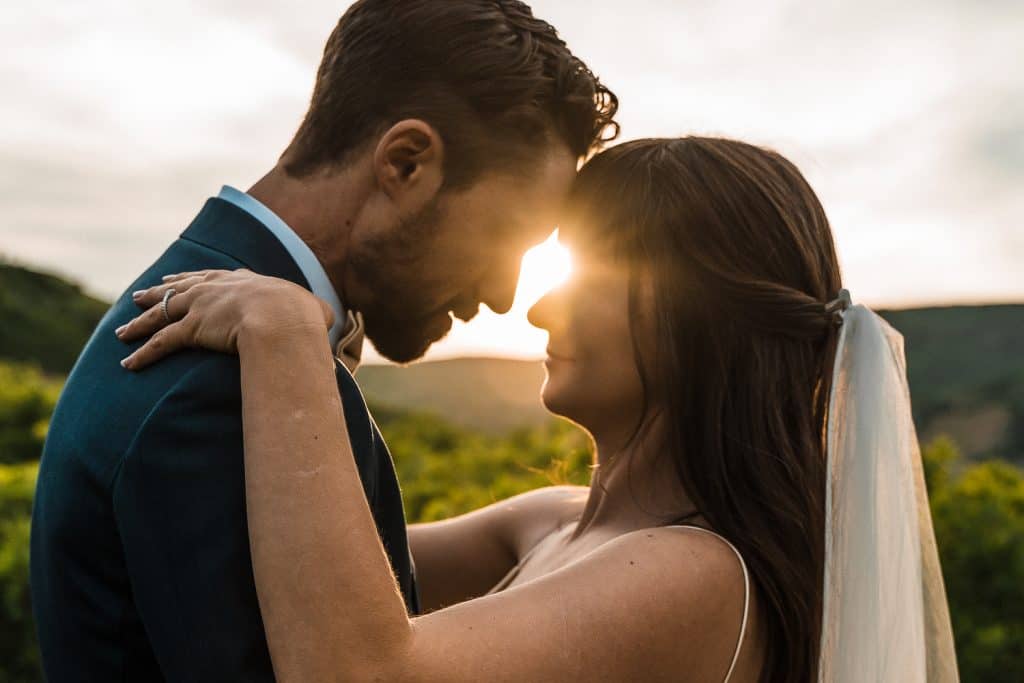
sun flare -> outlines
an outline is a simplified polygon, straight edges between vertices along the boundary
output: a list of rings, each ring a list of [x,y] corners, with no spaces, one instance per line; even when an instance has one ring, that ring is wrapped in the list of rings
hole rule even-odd
[[[546,241],[527,251],[523,258],[518,286],[513,307],[514,313],[523,313],[547,292],[565,282],[572,272],[572,260],[570,251],[558,241],[557,229]]]
[[[547,240],[526,252],[521,263],[520,277],[513,305],[509,313],[499,316],[485,306],[481,307],[478,315],[469,323],[456,319],[447,338],[427,355],[430,360],[455,357],[494,357],[536,360],[544,357],[549,333],[531,325],[527,318],[528,311],[542,296],[568,279],[572,271],[572,259],[570,251],[558,241],[558,234],[556,230]],[[375,351],[364,356],[372,362],[379,362],[379,357]]]

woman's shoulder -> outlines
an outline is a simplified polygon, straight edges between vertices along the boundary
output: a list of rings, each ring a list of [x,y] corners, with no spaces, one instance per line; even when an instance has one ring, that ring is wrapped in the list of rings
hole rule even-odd
[[[749,615],[753,589],[745,559],[734,545],[716,532],[697,526],[671,525],[651,530],[661,547],[659,551],[673,557],[668,561],[674,572],[686,579],[685,589],[709,608],[721,610],[713,612],[728,623],[737,626],[741,625],[735,619],[737,607],[742,605],[741,621],[745,624]]]
[[[666,589],[682,588],[685,592],[698,593],[708,591],[731,602],[738,597],[742,602],[748,581],[744,563],[738,551],[722,536],[701,527],[671,525],[627,532],[610,542],[609,551],[625,555],[635,555],[660,567]]]
[[[599,548],[611,562],[608,566],[627,566],[644,579],[637,586],[648,593],[646,598],[674,606],[676,612],[699,614],[699,629],[725,628],[725,632],[738,633],[745,610],[749,607],[750,581],[744,564],[732,546],[717,534],[693,527],[665,526],[634,531],[621,535]]]
[[[505,519],[512,544],[517,550],[517,556],[521,557],[546,536],[578,517],[584,508],[590,489],[584,486],[558,485],[532,490],[507,499],[500,504],[502,515]]]
[[[610,589],[620,583],[618,576],[629,575],[629,600],[622,601],[623,612],[642,611],[652,638],[665,640],[664,648],[685,641],[688,645],[679,654],[698,680],[722,680],[734,657],[739,655],[733,680],[748,680],[742,672],[759,670],[759,660],[754,588],[739,554],[725,539],[702,528],[666,526],[628,532],[601,546],[590,558],[593,564],[613,569],[615,577],[605,575]],[[742,631],[743,647],[736,652]]]

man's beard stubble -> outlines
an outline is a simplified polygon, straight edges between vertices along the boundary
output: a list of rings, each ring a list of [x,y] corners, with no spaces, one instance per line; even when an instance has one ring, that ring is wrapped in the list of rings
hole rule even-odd
[[[446,303],[442,312],[428,298],[431,294],[424,285],[426,267],[441,224],[443,212],[439,205],[439,196],[435,198],[414,216],[402,222],[397,230],[364,243],[359,251],[350,254],[349,265],[355,275],[372,295],[361,307],[367,337],[382,356],[396,363],[409,363],[422,357],[433,343],[447,336],[451,324]]]

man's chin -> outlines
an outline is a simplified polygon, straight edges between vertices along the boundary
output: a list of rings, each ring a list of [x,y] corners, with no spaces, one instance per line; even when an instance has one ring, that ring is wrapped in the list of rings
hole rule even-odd
[[[366,319],[366,335],[380,355],[393,362],[400,364],[410,363],[423,357],[432,345],[446,336],[452,327],[452,318],[447,313],[414,323],[399,324],[395,323],[381,325],[370,319]]]

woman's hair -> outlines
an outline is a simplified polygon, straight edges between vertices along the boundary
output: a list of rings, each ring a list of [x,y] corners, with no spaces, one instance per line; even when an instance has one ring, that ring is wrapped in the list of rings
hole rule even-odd
[[[632,269],[630,307],[638,315],[638,273],[645,271],[654,277],[655,358],[637,358],[648,402],[668,418],[664,453],[673,459],[681,484],[702,515],[743,554],[759,593],[766,654],[760,681],[808,681],[816,678],[822,608],[826,472],[824,432],[838,328],[824,307],[841,289],[840,271],[828,221],[814,192],[794,165],[775,152],[733,140],[691,137],[638,140],[615,146],[594,157],[580,172],[571,198],[582,235],[628,259]]]

